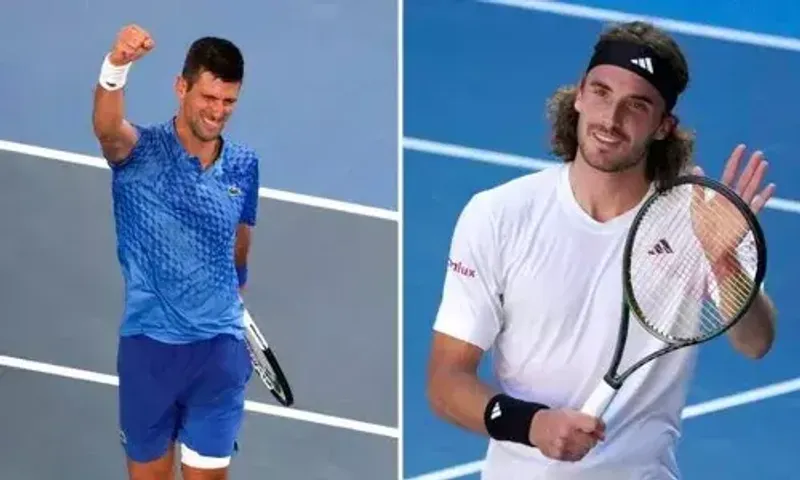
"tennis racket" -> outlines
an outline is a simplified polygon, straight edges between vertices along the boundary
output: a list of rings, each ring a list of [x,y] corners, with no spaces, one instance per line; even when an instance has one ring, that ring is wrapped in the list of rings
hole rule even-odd
[[[291,406],[294,402],[293,394],[287,379],[281,368],[276,356],[253,320],[249,312],[245,308],[244,315],[245,337],[246,344],[253,364],[254,370],[276,399],[284,406]]]
[[[658,190],[646,200],[632,223],[623,252],[623,298],[622,312],[616,347],[606,374],[582,407],[582,413],[601,418],[627,378],[644,365],[673,351],[709,341],[727,331],[741,319],[759,293],[766,271],[766,244],[760,224],[747,204],[732,190],[723,184],[703,176],[688,175],[680,177],[667,187]],[[664,344],[661,348],[641,358],[620,373],[620,365],[626,345],[630,313],[634,315],[644,329]]]

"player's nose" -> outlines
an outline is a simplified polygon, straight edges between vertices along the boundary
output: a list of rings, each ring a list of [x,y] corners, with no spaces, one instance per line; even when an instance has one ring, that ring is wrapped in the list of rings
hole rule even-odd
[[[213,121],[221,121],[224,117],[224,109],[221,104],[217,105],[215,104],[210,107],[206,113],[207,116]]]

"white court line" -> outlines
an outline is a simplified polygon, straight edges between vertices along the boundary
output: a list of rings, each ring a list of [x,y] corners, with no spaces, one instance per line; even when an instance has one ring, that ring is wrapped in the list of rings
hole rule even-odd
[[[468,147],[443,143],[410,137],[406,137],[403,141],[404,148],[419,152],[463,159],[497,165],[532,170],[539,170],[553,166],[557,163],[552,161]],[[773,197],[766,205],[767,208],[796,214],[800,214],[800,201]]]
[[[480,473],[483,466],[484,461],[475,461],[436,471],[406,479],[407,480],[447,480],[459,478],[474,474]]]
[[[547,12],[560,15],[609,22],[626,22],[636,20],[643,20],[658,26],[665,30],[694,36],[784,50],[795,51],[800,51],[800,39],[723,27],[652,16],[644,15],[552,1],[532,0],[477,0],[483,3]]]
[[[258,192],[260,197],[291,203],[331,210],[357,215],[398,222],[399,216],[398,212],[390,210],[330,199],[261,187]],[[0,140],[0,151],[4,151],[33,156],[41,158],[103,169],[110,169],[103,158],[31,145],[8,141]]]
[[[246,401],[245,407],[247,411],[312,423],[397,439],[399,437],[397,428],[390,427],[339,417],[279,406],[270,405],[252,401]],[[0,366],[13,368],[41,373],[78,380],[114,386],[118,386],[118,380],[117,376],[34,361],[26,359],[0,355]]]
[[[682,419],[689,419],[747,404],[765,400],[774,397],[791,393],[800,390],[800,376],[792,379],[719,398],[694,405],[685,407],[682,412]],[[475,461],[405,479],[407,480],[451,480],[474,474],[479,473],[483,465],[483,461]]]

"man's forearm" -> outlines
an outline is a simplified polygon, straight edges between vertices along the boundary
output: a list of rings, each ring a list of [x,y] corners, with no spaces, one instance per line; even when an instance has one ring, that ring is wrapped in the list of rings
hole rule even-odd
[[[488,435],[484,421],[484,412],[489,401],[497,393],[482,382],[476,375],[466,372],[447,371],[435,373],[428,390],[428,398],[434,412],[451,423],[479,434]]]
[[[767,354],[771,347],[775,336],[775,311],[773,303],[767,294],[763,292],[759,292],[752,305],[740,321],[729,330],[729,337],[734,347],[740,352],[748,357],[758,359]]]
[[[737,324],[729,330],[729,337],[734,347],[741,353],[751,358],[761,358],[768,352],[771,347],[774,337],[775,308],[772,302],[766,293],[760,291],[747,311]],[[734,257],[730,257],[712,267],[719,286],[722,313],[728,318],[736,314],[740,307],[743,296],[749,293],[750,288],[747,284],[752,280],[745,274],[739,261]]]
[[[124,103],[124,94],[122,90],[108,91],[104,89],[98,84],[95,88],[92,116],[93,126],[94,132],[97,137],[104,140],[109,138],[114,139],[122,129],[125,112]]]
[[[138,138],[138,134],[130,124],[125,120],[124,95],[122,90],[107,91],[99,83],[95,88],[92,116],[93,131],[100,144],[103,155],[106,159],[115,163],[127,157],[132,150]]]
[[[237,229],[234,250],[234,262],[237,272],[240,294],[247,284],[248,274],[248,268],[247,264],[251,240],[250,237],[251,233],[249,225],[240,224]]]

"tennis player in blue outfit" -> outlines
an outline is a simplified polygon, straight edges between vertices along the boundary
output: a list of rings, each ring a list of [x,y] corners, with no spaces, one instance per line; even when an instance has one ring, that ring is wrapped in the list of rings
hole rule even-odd
[[[112,191],[118,255],[125,286],[125,300],[118,352],[120,432],[131,480],[173,479],[176,445],[180,445],[182,478],[189,480],[225,479],[244,413],[245,387],[253,370],[243,338],[243,304],[240,295],[246,281],[251,228],[256,224],[259,180],[258,159],[254,151],[221,135],[236,105],[243,79],[244,63],[240,50],[228,40],[210,37],[195,40],[186,55],[184,67],[174,86],[180,104],[174,117],[162,123],[145,126],[133,124],[124,118],[123,88],[132,65],[154,48],[154,41],[145,30],[135,25],[124,27],[103,62],[94,96],[93,129],[112,171]]]

